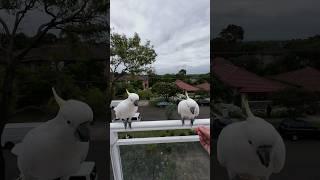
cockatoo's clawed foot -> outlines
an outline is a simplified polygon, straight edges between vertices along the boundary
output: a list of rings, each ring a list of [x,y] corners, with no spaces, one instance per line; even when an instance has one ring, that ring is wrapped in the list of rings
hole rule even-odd
[[[126,130],[127,128],[127,121],[124,121],[124,126]]]
[[[129,128],[132,129],[131,124],[131,122],[129,122]]]
[[[192,128],[194,121],[195,120],[191,120],[191,124],[190,122]]]

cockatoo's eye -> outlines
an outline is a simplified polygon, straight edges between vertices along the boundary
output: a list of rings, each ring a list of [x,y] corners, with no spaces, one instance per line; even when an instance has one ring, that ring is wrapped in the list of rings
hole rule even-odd
[[[252,145],[252,141],[250,140],[248,140],[248,142],[251,146]]]
[[[70,122],[68,119],[67,124],[71,124],[71,120]]]

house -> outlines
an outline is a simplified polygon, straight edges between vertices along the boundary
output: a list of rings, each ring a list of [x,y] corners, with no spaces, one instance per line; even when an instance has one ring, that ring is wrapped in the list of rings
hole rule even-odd
[[[320,71],[312,67],[308,67],[301,69],[279,74],[271,77],[271,78],[280,82],[292,85],[307,91],[316,92],[320,92]]]
[[[194,87],[196,87],[200,89],[201,91],[210,92],[210,84],[208,82],[204,82],[206,83],[199,84]]]
[[[288,87],[289,85],[284,84],[280,82],[268,79],[255,74],[255,73],[250,72],[245,69],[241,67],[236,66],[223,58],[215,58],[213,62],[213,73],[215,77],[232,90],[234,102],[236,99],[236,97],[243,93],[248,95],[251,104],[253,109],[264,109],[270,102],[270,95],[275,92],[280,91]]]
[[[180,80],[176,80],[175,83],[177,87],[183,91],[191,92],[195,92],[200,90],[199,88],[191,85]]]

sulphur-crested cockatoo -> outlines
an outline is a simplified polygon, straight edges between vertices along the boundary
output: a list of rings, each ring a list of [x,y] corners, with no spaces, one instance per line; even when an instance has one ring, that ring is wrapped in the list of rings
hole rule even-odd
[[[199,114],[199,104],[198,106],[197,102],[190,98],[189,97],[187,92],[185,92],[187,99],[180,101],[178,105],[178,114],[180,114],[182,121],[182,125],[184,125],[184,120],[191,120],[191,125],[192,127],[195,117],[197,117]]]
[[[127,127],[128,122],[129,124],[130,129],[131,127],[132,117],[134,116],[138,109],[139,96],[137,94],[133,93],[129,93],[129,92],[127,89],[126,91],[128,95],[128,98],[120,102],[114,109],[116,117],[116,119],[118,119],[123,120],[125,128],[126,129]]]
[[[17,155],[17,162],[21,175],[21,179],[26,180],[41,180],[63,178],[72,174],[78,171],[82,162],[84,161],[88,153],[89,145],[88,130],[84,134],[82,130],[87,130],[89,122],[93,120],[93,111],[87,104],[76,100],[64,100],[58,96],[53,88],[52,88],[55,100],[59,105],[59,111],[56,117],[29,131],[24,138],[21,143],[17,144],[12,150],[13,154]]]
[[[248,117],[245,121],[233,123],[225,127],[221,132],[218,138],[217,151],[218,160],[222,166],[226,167],[230,179],[238,178],[268,180],[271,174],[280,172],[285,163],[285,157],[286,155],[284,142],[280,135],[272,125],[261,118],[254,116],[249,107],[248,101],[246,96],[242,94],[242,103],[246,111]]]

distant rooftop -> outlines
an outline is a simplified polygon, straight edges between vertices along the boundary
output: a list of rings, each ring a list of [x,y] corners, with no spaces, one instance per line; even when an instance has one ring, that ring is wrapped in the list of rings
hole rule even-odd
[[[282,83],[264,78],[246,70],[246,69],[233,65],[232,63],[228,61],[223,58],[215,58],[213,62],[213,73],[223,82],[227,85],[231,87],[235,88],[239,90],[239,92],[246,93],[262,93],[275,92],[285,88],[288,85],[286,85]]]
[[[200,89],[205,91],[210,92],[210,84],[206,82],[201,84],[196,85],[196,87]]]
[[[271,77],[273,79],[290,84],[298,86],[305,89],[305,90],[312,91],[320,91],[320,71],[314,68],[310,67],[307,67],[305,68],[289,72],[279,74]]]
[[[176,80],[175,83],[178,87],[179,88],[185,91],[196,92],[194,91],[199,91],[199,88],[193,86],[180,80]]]

